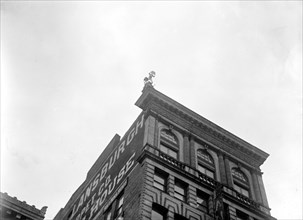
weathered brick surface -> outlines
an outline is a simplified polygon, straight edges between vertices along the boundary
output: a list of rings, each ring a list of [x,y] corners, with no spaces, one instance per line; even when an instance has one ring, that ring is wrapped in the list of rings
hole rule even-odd
[[[144,167],[142,167],[139,163],[138,166],[133,170],[128,179],[128,184],[125,189],[124,192],[125,197],[123,206],[124,214],[124,219],[127,220],[131,220],[140,219],[140,214],[139,209],[140,211],[141,192],[143,187],[144,171]]]

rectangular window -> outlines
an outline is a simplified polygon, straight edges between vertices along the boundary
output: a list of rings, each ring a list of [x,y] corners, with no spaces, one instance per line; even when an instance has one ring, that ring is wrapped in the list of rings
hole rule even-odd
[[[175,159],[177,159],[178,155],[177,150],[174,149],[167,146],[162,143],[160,145],[160,149],[163,153],[167,154]]]
[[[111,207],[113,206],[110,206],[104,213],[104,220],[111,220]]]
[[[174,216],[174,220],[188,220],[188,219],[181,215],[175,213]]]
[[[208,176],[209,177],[214,179],[214,172],[200,164],[198,164],[198,170],[202,173]]]
[[[151,216],[151,220],[166,220],[167,218],[167,209],[166,209],[163,207],[155,203],[153,203],[152,208]]]
[[[197,190],[197,208],[201,211],[205,213],[208,213],[208,207],[209,195],[199,190]]]
[[[154,187],[155,187],[163,191],[166,191],[167,182],[168,174],[161,170],[157,168],[155,168],[154,179],[154,184],[153,182]]]
[[[175,179],[174,194],[174,196],[178,199],[186,202],[187,184],[181,181],[182,180]]]
[[[237,210],[236,209],[236,214],[237,220],[248,220],[249,218],[249,216],[245,213],[241,211]]]
[[[118,197],[116,201],[115,217],[115,219],[120,219],[123,215],[123,208],[122,210],[123,206],[124,198],[123,191]]]
[[[234,189],[241,194],[247,197],[249,197],[249,191],[238,184],[236,183],[234,183]]]

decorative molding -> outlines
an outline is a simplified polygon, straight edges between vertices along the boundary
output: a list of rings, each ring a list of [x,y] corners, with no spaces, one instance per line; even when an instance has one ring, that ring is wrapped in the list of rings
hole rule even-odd
[[[2,193],[1,191],[0,196],[0,206],[11,210],[16,212],[29,218],[38,219],[44,219],[45,214],[47,209],[47,206],[42,207],[41,210],[36,208],[33,204],[32,206],[23,201],[21,201],[16,198],[18,197],[12,197],[7,194],[8,193]]]
[[[135,104],[144,110],[148,109],[157,114],[160,120],[162,118],[166,118],[172,121],[182,127],[189,132],[208,141],[227,153],[233,155],[250,165],[258,169],[260,165],[262,165],[268,156],[268,154],[218,126],[173,100],[163,94],[152,88],[148,88],[147,90],[143,90],[143,93]]]

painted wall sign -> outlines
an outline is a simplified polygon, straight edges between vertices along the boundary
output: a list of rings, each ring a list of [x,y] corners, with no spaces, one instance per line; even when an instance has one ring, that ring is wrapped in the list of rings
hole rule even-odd
[[[134,166],[136,160],[139,155],[139,151],[142,149],[144,132],[144,114],[142,113],[133,124],[129,130],[121,140],[110,155],[105,161],[99,170],[91,180],[89,184],[81,194],[72,207],[72,213],[69,219],[74,220],[89,220],[94,218],[98,212],[112,195],[115,191],[123,182],[123,181]]]

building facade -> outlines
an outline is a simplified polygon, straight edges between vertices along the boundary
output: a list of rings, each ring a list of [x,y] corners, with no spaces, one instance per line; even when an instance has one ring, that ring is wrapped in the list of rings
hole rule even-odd
[[[8,193],[2,193],[1,191],[0,196],[0,219],[3,220],[43,220],[46,213],[47,208],[46,206],[42,207],[42,209],[41,210],[36,208],[35,206],[27,204],[25,201],[19,201],[16,197],[12,197],[7,194]]]
[[[89,171],[85,180],[72,196],[64,208],[60,210],[54,219],[59,220],[110,220],[114,219],[127,220],[187,220],[211,220],[215,219],[228,220],[275,220],[271,215],[262,178],[261,166],[269,155],[199,115],[155,89],[147,79],[141,95],[135,104],[141,108],[142,112],[122,138],[116,135],[114,137]]]

